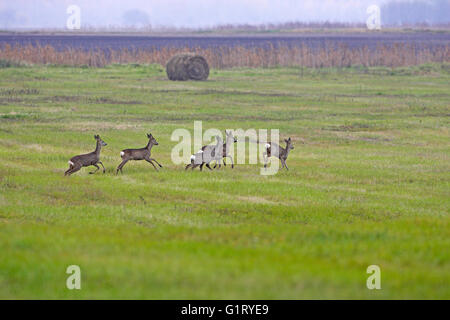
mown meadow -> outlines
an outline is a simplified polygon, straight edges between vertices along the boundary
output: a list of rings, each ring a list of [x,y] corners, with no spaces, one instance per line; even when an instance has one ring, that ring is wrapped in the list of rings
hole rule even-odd
[[[0,68],[0,298],[127,299],[299,299],[307,298],[411,299],[450,298],[449,131],[450,69],[447,63],[400,68],[284,68],[212,70],[208,82],[169,82],[161,65],[112,65],[101,68],[53,66],[24,66],[12,64]],[[171,163],[171,151],[175,143],[170,138],[174,129],[183,128],[193,131],[194,120],[202,121],[204,129],[279,129],[282,138],[292,137],[295,147],[287,160],[290,170],[271,176],[259,175],[260,165],[239,165],[212,171],[184,171],[184,166]],[[90,167],[69,177],[64,176],[69,157],[94,150],[96,133],[108,143],[101,153],[107,172],[88,175]],[[115,175],[120,149],[146,146],[146,132],[152,132],[160,144],[152,149],[152,156],[165,166],[157,173],[146,161],[126,164],[121,175]],[[81,266],[82,290],[67,290],[65,269],[70,265]],[[367,290],[368,265],[378,265],[381,269],[381,290]]]

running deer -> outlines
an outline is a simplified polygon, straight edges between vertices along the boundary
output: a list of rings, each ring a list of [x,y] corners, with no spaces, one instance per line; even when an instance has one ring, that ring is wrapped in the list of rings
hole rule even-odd
[[[231,168],[234,168],[234,164],[233,159],[230,153],[230,149],[234,145],[232,144],[237,142],[237,138],[233,136],[233,135],[232,131],[225,131],[226,137],[226,141],[223,145],[223,158],[222,160],[225,167],[226,165],[225,159],[228,158],[231,160]],[[213,168],[215,169],[217,167],[217,163],[216,163]],[[221,163],[219,161],[218,166],[219,164],[219,168],[221,167]]]
[[[217,135],[216,138],[216,145],[210,145],[204,146],[195,154],[191,156],[191,163],[185,166],[186,171],[190,166],[193,171],[196,167],[200,166],[200,171],[202,171],[203,167],[206,164],[207,169],[214,170],[210,167],[210,163],[214,160],[218,161],[222,160],[223,156],[222,148],[223,142],[222,138]]]
[[[263,154],[264,160],[264,168],[268,168],[267,167],[268,158],[272,156],[277,157],[279,158],[282,164],[282,168],[285,167],[288,171],[289,169],[287,165],[286,166],[286,161],[288,157],[290,150],[294,149],[293,143],[290,137],[287,139],[285,139],[286,144],[286,148],[283,148],[274,143],[270,142],[265,145],[266,150]]]
[[[93,174],[100,169],[98,165],[99,163],[103,168],[103,173],[105,173],[105,168],[103,164],[100,160],[100,154],[102,146],[108,145],[101,139],[99,135],[95,135],[94,137],[96,140],[96,148],[93,152],[86,154],[78,155],[72,158],[68,161],[69,169],[65,173],[65,175],[70,175],[80,170],[82,167],[93,166],[97,168],[94,172],[90,172],[88,173]]]
[[[119,171],[123,174],[122,169],[127,162],[131,160],[144,160],[152,164],[156,171],[159,171],[153,162],[156,162],[162,169],[162,165],[155,159],[151,157],[151,150],[154,145],[158,145],[158,143],[150,132],[147,136],[149,141],[146,147],[138,149],[126,149],[121,151],[120,154],[122,161],[117,168],[116,175]]]

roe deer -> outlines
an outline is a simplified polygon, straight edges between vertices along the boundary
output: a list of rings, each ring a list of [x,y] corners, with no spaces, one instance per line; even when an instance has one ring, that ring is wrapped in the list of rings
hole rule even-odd
[[[234,164],[233,159],[230,153],[230,148],[232,148],[233,143],[235,143],[237,142],[237,138],[233,136],[233,135],[232,131],[225,131],[226,135],[226,141],[223,145],[223,158],[222,160],[225,167],[226,165],[225,159],[228,158],[231,160],[231,168],[234,168]],[[217,163],[216,163],[213,168],[215,169],[217,167]],[[221,167],[221,163],[219,161],[218,166],[219,164],[219,168]]]
[[[156,171],[158,170],[153,161],[157,163],[161,168],[162,166],[155,158],[150,158],[151,154],[151,150],[154,145],[158,145],[158,143],[150,132],[147,136],[149,141],[146,147],[138,149],[127,149],[120,151],[120,155],[123,161],[119,165],[116,171],[116,175],[119,171],[123,174],[122,169],[127,162],[131,160],[144,160],[152,164]]]
[[[94,137],[96,140],[96,148],[93,152],[86,154],[78,155],[72,158],[68,161],[69,165],[69,169],[65,173],[65,175],[70,175],[75,172],[79,171],[82,167],[91,166],[95,166],[97,169],[93,172],[88,172],[91,174],[95,173],[101,168],[96,164],[100,164],[103,168],[103,173],[105,173],[105,168],[103,164],[99,159],[100,157],[100,153],[102,146],[108,145],[101,139],[99,135],[95,135]]]
[[[263,153],[264,161],[264,168],[267,168],[267,164],[268,158],[272,156],[277,157],[279,158],[282,164],[282,168],[284,167],[288,170],[289,170],[286,164],[286,161],[289,154],[290,150],[294,149],[294,147],[291,139],[290,137],[287,139],[285,139],[286,144],[286,148],[283,148],[274,143],[269,142],[265,146],[266,151]]]
[[[216,145],[210,145],[204,146],[195,154],[191,156],[191,163],[186,166],[185,169],[186,171],[190,166],[192,170],[199,166],[201,172],[205,164],[208,169],[213,170],[210,166],[210,162],[214,160],[218,161],[222,160],[223,156],[223,147],[222,149],[223,141],[220,136],[216,136]]]

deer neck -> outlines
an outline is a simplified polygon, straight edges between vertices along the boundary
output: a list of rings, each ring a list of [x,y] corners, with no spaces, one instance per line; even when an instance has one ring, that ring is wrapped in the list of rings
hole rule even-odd
[[[100,141],[97,141],[95,152],[95,154],[99,155],[101,150],[101,145]]]
[[[230,145],[229,146],[233,144],[234,142],[234,137],[230,137],[226,139],[226,145]]]
[[[216,142],[216,146],[215,144],[213,148],[214,150],[218,150],[222,144],[222,149],[223,147],[223,141],[221,141],[217,140]]]
[[[286,157],[287,157],[290,151],[290,147],[287,143],[286,146],[285,153]]]
[[[150,141],[149,141],[146,147],[146,149],[148,149],[150,151],[154,144]]]
[[[229,151],[232,147],[233,149],[234,138],[232,137],[228,138],[227,138],[225,143],[224,145],[224,149],[227,154],[228,154]]]

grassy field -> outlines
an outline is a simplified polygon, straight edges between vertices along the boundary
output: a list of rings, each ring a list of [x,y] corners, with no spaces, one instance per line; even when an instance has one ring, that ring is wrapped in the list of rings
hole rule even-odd
[[[162,66],[126,65],[96,69],[43,66],[1,68],[0,76],[0,298],[60,298],[233,299],[374,298],[450,298],[450,198],[449,131],[450,73],[448,65],[432,65],[403,69],[263,69],[213,70],[207,82],[168,82]],[[203,120],[203,129],[278,128],[282,137],[292,137],[295,146],[287,162],[291,169],[272,176],[260,176],[259,165],[240,165],[210,172],[185,172],[183,166],[172,164],[170,154],[175,143],[169,138],[177,127],[192,130],[194,120]],[[89,175],[86,168],[71,177],[63,176],[69,157],[94,150],[94,134],[99,134],[108,144],[101,153],[107,174]],[[119,151],[125,148],[145,146],[150,130],[160,143],[151,153],[165,167],[158,173],[146,162],[128,163],[122,175],[114,175],[115,168],[120,162]],[[82,290],[66,290],[66,267],[73,264],[81,266]],[[368,290],[366,268],[373,263],[381,268],[381,290]]]

